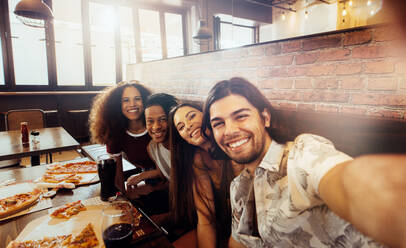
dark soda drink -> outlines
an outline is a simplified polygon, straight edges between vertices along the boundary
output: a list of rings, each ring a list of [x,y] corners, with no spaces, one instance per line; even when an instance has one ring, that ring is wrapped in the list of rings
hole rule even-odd
[[[106,248],[121,248],[129,247],[132,240],[133,229],[131,224],[125,223],[117,223],[119,224],[114,224],[106,229],[102,234],[103,238]]]
[[[113,158],[108,157],[104,157],[103,159],[98,160],[98,173],[100,180],[101,185],[100,192],[100,197],[102,201],[107,201],[109,197],[115,196],[117,189],[115,185],[116,164]]]

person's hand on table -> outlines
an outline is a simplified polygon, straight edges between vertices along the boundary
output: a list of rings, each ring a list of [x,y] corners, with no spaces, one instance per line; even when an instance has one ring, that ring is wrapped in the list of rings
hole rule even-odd
[[[142,181],[143,179],[144,181],[144,178],[143,173],[145,172],[140,173],[135,175],[130,176],[127,180],[126,183],[127,181],[127,186],[132,186],[136,187],[138,183]]]
[[[131,199],[137,199],[141,197],[142,196],[147,195],[153,191],[154,191],[154,187],[150,185],[143,185],[138,187],[136,186],[129,185],[128,187],[127,185],[126,195]]]

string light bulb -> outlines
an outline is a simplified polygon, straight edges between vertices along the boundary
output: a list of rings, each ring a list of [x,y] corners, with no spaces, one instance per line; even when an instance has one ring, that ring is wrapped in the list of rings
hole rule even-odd
[[[345,7],[344,7],[342,11],[342,16],[346,16],[347,15],[347,11]]]
[[[305,19],[308,19],[309,15],[309,13],[306,9],[305,14]]]
[[[373,1],[369,0],[367,2],[367,6],[371,6],[372,2]]]
[[[352,6],[353,5],[353,1],[351,0],[349,2],[349,6]]]
[[[283,12],[282,16],[282,20],[285,20],[286,18],[285,12]]]

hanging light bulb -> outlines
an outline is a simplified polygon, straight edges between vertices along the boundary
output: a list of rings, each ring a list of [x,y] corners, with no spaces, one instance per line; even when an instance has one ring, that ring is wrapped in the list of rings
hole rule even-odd
[[[342,16],[346,16],[347,15],[347,11],[345,7],[344,7],[342,11]]]
[[[282,20],[285,20],[286,18],[285,12],[283,12],[282,16]]]
[[[373,10],[371,10],[370,13],[371,16],[375,14],[375,11]]]
[[[353,1],[351,0],[349,2],[349,6],[352,6],[353,5]]]
[[[309,15],[309,13],[306,9],[305,14],[305,19],[308,19]]]
[[[373,1],[369,0],[367,2],[367,6],[371,6],[372,2]]]

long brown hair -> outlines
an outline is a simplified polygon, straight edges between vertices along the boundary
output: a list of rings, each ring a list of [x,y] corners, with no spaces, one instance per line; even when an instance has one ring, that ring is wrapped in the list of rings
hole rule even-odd
[[[144,107],[147,98],[151,93],[151,91],[137,81],[132,81],[130,82],[121,82],[116,85],[107,88],[96,96],[93,102],[89,117],[89,125],[92,142],[111,145],[121,138],[127,129],[128,127],[128,120],[123,114],[121,108],[121,100],[124,89],[130,87],[136,88],[140,93]],[[143,113],[141,117],[145,126],[145,117]]]
[[[197,147],[190,144],[181,137],[174,123],[174,115],[178,109],[185,106],[189,106],[202,111],[202,107],[194,104],[186,103],[182,103],[172,109],[169,114],[169,132],[171,156],[171,171],[169,187],[170,193],[170,204],[172,211],[172,215],[175,223],[181,223],[185,221],[190,225],[195,225],[197,221],[196,209],[195,208],[193,196],[193,191],[194,173],[193,171],[194,157]]]
[[[175,223],[181,223],[185,225],[194,226],[197,224],[197,215],[193,197],[193,185],[197,183],[193,167],[195,163],[195,153],[202,148],[190,144],[181,137],[174,123],[174,116],[177,110],[182,107],[187,106],[194,108],[202,112],[202,108],[199,104],[182,103],[171,110],[169,115],[170,133],[171,161],[171,178],[169,187],[170,193],[170,203],[173,219]],[[231,230],[231,211],[229,203],[229,189],[231,181],[234,177],[232,168],[228,161],[219,160],[215,162],[221,167],[220,189],[218,192],[213,190],[214,199],[209,199],[203,192],[196,190],[197,197],[199,197],[206,206],[209,211],[208,219],[216,226],[217,246],[219,247],[222,241],[229,237]],[[209,171],[213,170],[204,163],[201,169]],[[214,200],[214,211],[207,205]],[[212,181],[212,189],[216,188]]]
[[[265,129],[271,138],[279,143],[284,143],[289,140],[288,130],[280,124],[277,113],[268,100],[256,87],[244,78],[235,77],[228,80],[224,80],[217,83],[210,91],[205,103],[204,107],[202,125],[202,133],[206,135],[206,129],[210,130],[210,134],[207,138],[213,143],[213,148],[211,151],[212,156],[223,159],[229,159],[227,155],[220,149],[216,143],[212,134],[212,128],[210,124],[210,108],[213,103],[232,94],[239,95],[245,98],[261,113],[266,110],[271,114],[271,126]]]

